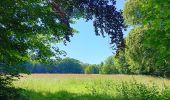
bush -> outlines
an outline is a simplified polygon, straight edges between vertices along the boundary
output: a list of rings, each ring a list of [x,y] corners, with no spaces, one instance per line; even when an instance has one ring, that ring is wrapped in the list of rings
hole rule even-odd
[[[94,83],[88,84],[87,84],[86,88],[90,93],[92,95],[112,95],[115,100],[170,100],[170,88],[168,86],[164,86],[160,88],[158,85],[152,84],[148,84],[140,83],[135,80],[128,81],[124,81],[117,83],[110,80],[104,80],[106,81],[100,80],[96,81],[92,82]],[[108,100],[113,100],[111,99],[110,99]]]

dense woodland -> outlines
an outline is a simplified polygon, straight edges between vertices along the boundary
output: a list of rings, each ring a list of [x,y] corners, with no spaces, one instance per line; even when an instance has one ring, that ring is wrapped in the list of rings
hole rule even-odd
[[[122,11],[115,8],[116,0],[1,0],[0,5],[0,89],[0,97],[5,98],[12,97],[11,92],[11,83],[14,77],[19,77],[21,73],[67,73],[106,74],[137,74],[152,75],[166,77],[170,76],[170,1],[168,0],[127,0]],[[117,52],[98,65],[85,64],[78,60],[71,58],[60,59],[60,55],[65,55],[64,51],[61,50],[53,45],[57,43],[62,42],[67,45],[67,42],[71,42],[70,37],[74,35],[77,31],[70,26],[70,24],[74,24],[80,18],[93,21],[93,23],[96,35],[100,35],[104,37],[108,35],[113,48]],[[132,28],[127,37],[123,38],[123,30],[125,30],[129,27]],[[50,59],[55,57],[55,60]]]

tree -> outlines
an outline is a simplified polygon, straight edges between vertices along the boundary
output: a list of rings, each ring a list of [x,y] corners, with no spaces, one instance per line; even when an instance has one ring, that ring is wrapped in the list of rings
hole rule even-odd
[[[125,4],[124,9],[123,15],[125,19],[125,22],[130,25],[137,26],[147,26],[151,29],[160,30],[164,29],[166,30],[168,29],[169,31],[170,23],[170,18],[169,1],[167,0],[127,0]]]
[[[99,73],[99,69],[97,65],[89,65],[85,67],[85,74],[98,74]]]
[[[128,63],[125,56],[125,50],[123,47],[122,49],[118,49],[115,56],[114,57],[114,64],[116,68],[117,70],[118,68],[118,72],[122,74],[130,74],[129,64]]]
[[[80,61],[77,60],[72,58],[66,58],[62,60],[55,66],[55,70],[52,70],[56,73],[83,73],[83,69]]]
[[[118,72],[118,70],[114,64],[114,56],[111,56],[107,57],[105,61],[103,66],[101,66],[100,71],[101,69],[100,73],[103,74],[117,74]]]
[[[126,28],[123,22],[122,11],[117,11],[115,7],[115,0],[60,0],[28,0],[30,1],[24,0],[4,0],[0,2],[0,44],[0,77],[7,79],[10,79],[6,76],[18,76],[20,72],[24,70],[22,66],[18,66],[23,62],[28,61],[47,62],[51,61],[51,57],[58,57],[64,53],[52,44],[54,44],[63,41],[66,43],[66,41],[70,41],[70,36],[72,36],[75,31],[70,27],[70,23],[73,23],[73,19],[78,18],[83,18],[87,20],[94,20],[94,26],[96,35],[102,34],[104,36],[105,33],[109,35],[111,39],[111,43],[118,46],[122,42],[123,36],[122,30]]]
[[[114,65],[114,57],[112,56],[110,56],[106,58],[104,62],[104,64],[110,65]]]
[[[150,47],[147,47],[144,42],[144,41],[147,37],[146,36],[147,33],[145,32],[148,30],[140,28],[136,28],[136,29],[131,30],[127,38],[126,39],[126,46],[125,53],[127,61],[130,66],[131,67],[129,67],[132,73],[141,74],[152,74],[156,68],[154,68],[156,64],[155,65],[156,61],[155,63],[156,57],[158,55],[155,55],[156,53],[155,49]]]
[[[139,64],[135,67],[137,67],[144,71],[144,73],[150,73],[150,74],[157,70],[161,72],[161,69],[167,69],[170,65],[170,56],[169,49],[170,51],[170,46],[168,42],[170,40],[169,36],[170,28],[170,18],[169,1],[167,0],[161,0],[163,1],[157,0],[127,0],[125,5],[123,14],[125,19],[126,23],[134,27],[135,29],[131,31],[127,40],[127,45],[129,45],[127,49],[129,49],[127,53],[132,62],[136,62],[132,65]],[[134,51],[138,52],[138,54],[134,54],[136,53]],[[132,49],[131,51],[129,50]],[[131,52],[132,54],[129,53]]]

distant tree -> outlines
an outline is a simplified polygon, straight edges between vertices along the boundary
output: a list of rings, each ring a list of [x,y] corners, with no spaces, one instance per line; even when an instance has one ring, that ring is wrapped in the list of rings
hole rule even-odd
[[[100,66],[103,66],[104,64],[104,62],[102,62],[101,61]]]
[[[102,74],[117,74],[118,72],[118,70],[114,64],[114,56],[109,56],[105,61],[103,65],[102,67],[101,65],[100,72]]]
[[[83,73],[83,69],[81,65],[81,62],[75,59],[71,58],[65,58],[59,62],[57,66],[54,67],[56,67],[54,71],[58,73]]]
[[[94,65],[89,64],[89,65],[85,67],[85,74],[99,74],[99,70],[98,66],[93,64]]]
[[[83,73],[85,73],[86,68],[91,64],[85,63],[83,63],[81,64],[83,69]]]
[[[109,65],[114,65],[114,59],[113,55],[108,57],[107,57],[104,62],[104,64]]]
[[[114,69],[113,66],[109,65],[106,65],[102,66],[100,73],[103,74],[117,74],[118,73],[117,70]]]
[[[101,62],[99,66],[99,74],[102,74],[102,70],[104,63],[105,62]]]
[[[130,74],[131,73],[129,67],[129,65],[127,61],[125,56],[125,52],[124,48],[122,49],[118,49],[115,56],[114,57],[114,64],[116,68],[117,68],[119,73],[124,74]]]

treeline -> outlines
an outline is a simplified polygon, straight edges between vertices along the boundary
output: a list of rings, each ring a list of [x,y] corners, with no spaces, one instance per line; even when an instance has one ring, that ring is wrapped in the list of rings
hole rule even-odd
[[[35,64],[28,63],[28,62],[23,65],[26,69],[28,71],[32,73],[84,73],[84,71],[82,65],[80,61],[72,58],[64,58],[66,59],[58,60],[50,64],[37,63]]]
[[[98,65],[86,64],[83,63],[78,60],[71,58],[67,58],[69,57],[65,58],[60,60],[58,60],[50,64],[44,64],[40,63],[32,64],[27,62],[23,64],[23,67],[27,69],[26,70],[30,72],[31,73],[74,73],[81,74],[85,73],[90,74],[98,74],[99,72],[99,67]]]
[[[151,70],[151,66],[145,65],[146,66],[142,65],[135,63],[131,63],[132,61],[136,61],[137,62],[137,59],[141,59],[139,55],[138,58],[134,59],[130,58],[134,56],[131,56],[127,55],[129,49],[125,48],[127,49],[119,49],[116,53],[116,55],[109,56],[104,62],[101,62],[101,64],[89,64],[83,63],[80,61],[76,59],[72,58],[67,58],[69,57],[59,60],[58,60],[50,64],[41,64],[43,63],[32,64],[27,62],[23,64],[23,67],[26,68],[27,71],[31,73],[61,73],[65,74],[65,73],[84,74],[132,74],[151,75],[168,77],[170,72],[169,67],[163,67],[159,69],[155,67],[154,66]],[[131,62],[128,62],[128,60],[132,60]],[[147,60],[146,58],[145,60]]]
[[[48,63],[49,64],[38,63],[32,64],[28,62],[26,62],[22,65],[28,72],[33,73],[68,73],[85,74],[116,74],[123,73],[125,72],[118,71],[115,66],[114,61],[112,58],[112,56],[111,56],[109,57],[108,57],[105,61],[100,64],[91,64],[83,63],[80,61],[76,59],[72,58],[67,58],[69,57],[60,60],[54,61],[52,61],[54,62],[50,64]]]
[[[50,64],[48,63],[49,64],[38,63],[32,64],[28,62],[26,62],[22,65],[26,70],[27,72],[32,73],[67,73],[82,74],[99,74],[101,67],[100,69],[100,65],[94,64],[87,64],[83,63],[80,61],[76,59],[70,58],[66,57],[68,58],[65,58],[60,60],[54,61]]]

